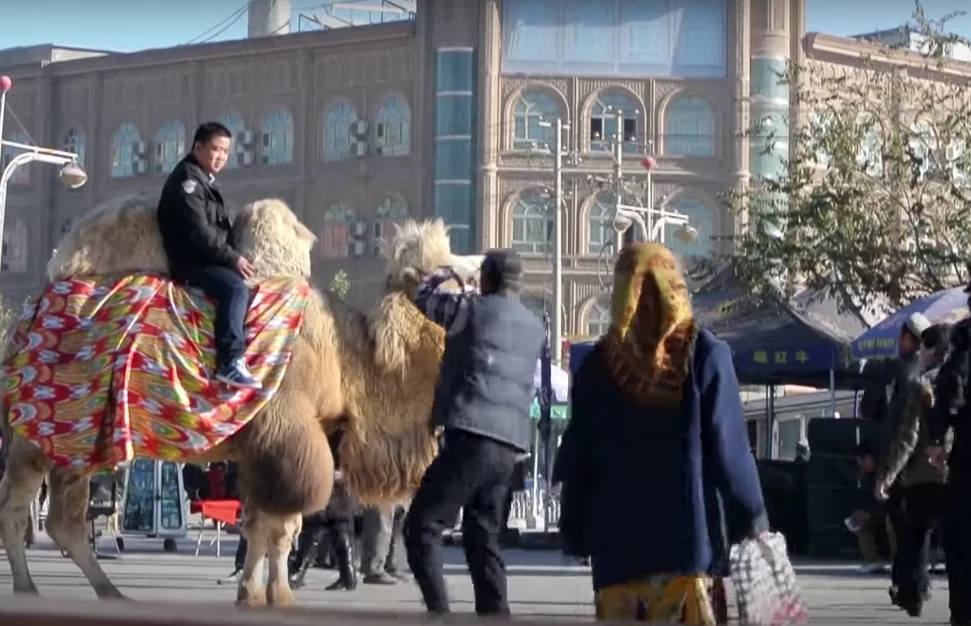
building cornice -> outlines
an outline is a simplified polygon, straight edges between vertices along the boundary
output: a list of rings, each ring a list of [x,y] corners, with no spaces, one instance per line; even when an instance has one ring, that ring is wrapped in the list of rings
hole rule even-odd
[[[270,55],[318,48],[324,49],[365,46],[369,44],[413,40],[415,36],[415,22],[397,21],[389,23],[290,34],[201,44],[186,45],[126,53],[112,53],[107,55],[88,58],[42,63],[35,65],[12,68],[11,74],[20,79],[50,75],[59,77],[100,72],[139,69],[188,62],[207,62],[258,55]]]
[[[849,66],[860,66],[864,61],[877,68],[892,69],[907,69],[910,76],[946,82],[963,81],[971,78],[971,63],[960,61],[943,59],[939,63],[916,52],[908,50],[891,48],[887,46],[870,42],[820,33],[808,33],[803,39],[803,47],[807,59]]]

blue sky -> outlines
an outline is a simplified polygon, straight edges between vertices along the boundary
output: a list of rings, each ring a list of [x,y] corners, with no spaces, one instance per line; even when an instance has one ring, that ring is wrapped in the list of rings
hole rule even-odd
[[[173,46],[211,37],[215,40],[244,38],[246,34],[245,14],[235,22],[221,23],[245,5],[244,0],[168,0],[164,2],[144,0],[19,0],[16,9],[8,7],[0,21],[0,48],[46,43],[80,47],[126,51]],[[844,35],[897,27],[909,19],[913,8],[913,0],[808,0],[808,30]],[[969,0],[924,0],[925,10],[929,17],[936,17],[971,6]],[[953,20],[950,30],[971,39],[971,15]],[[293,0],[294,9],[308,9],[322,4],[325,0]]]

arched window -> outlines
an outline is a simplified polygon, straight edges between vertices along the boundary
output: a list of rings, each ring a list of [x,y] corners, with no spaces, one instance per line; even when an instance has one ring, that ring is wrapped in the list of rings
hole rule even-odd
[[[558,104],[551,96],[541,90],[527,90],[522,93],[514,109],[514,131],[513,148],[517,150],[540,149],[555,150],[555,123],[562,113]],[[550,126],[543,126],[539,122],[547,122]]]
[[[232,143],[227,160],[226,167],[231,169],[243,164],[241,155],[250,148],[244,145],[245,141],[246,126],[245,122],[241,116],[234,112],[230,112],[221,117],[219,121],[232,133]]]
[[[614,193],[604,192],[599,194],[591,207],[589,217],[589,229],[588,250],[589,254],[600,254],[606,246],[610,245],[614,237],[612,218],[615,207]]]
[[[686,242],[676,237],[676,233],[681,229],[679,225],[665,225],[664,242],[667,247],[685,259],[689,259],[693,257],[704,258],[709,256],[713,248],[714,225],[711,211],[706,204],[692,197],[680,197],[669,203],[668,208],[673,211],[687,215],[690,226],[697,230],[698,236],[694,241]]]
[[[879,122],[873,121],[868,123],[864,122],[861,131],[861,140],[857,155],[857,163],[868,175],[876,177],[883,176],[883,155],[882,128]]]
[[[13,173],[9,180],[9,184],[14,185],[25,185],[30,183],[31,177],[31,163],[26,163],[19,166]],[[4,146],[3,151],[2,167],[0,167],[0,172],[5,169],[11,160],[24,151],[19,148]],[[9,137],[9,141],[17,143],[30,145],[33,143],[28,135],[21,131],[13,131]]]
[[[957,186],[965,188],[969,186],[969,177],[964,164],[967,147],[966,142],[963,138],[954,138],[945,149],[946,166],[950,171],[950,181]]]
[[[589,134],[591,150],[603,152],[611,150],[611,146],[617,134],[617,116],[618,112],[623,114],[622,138],[625,143],[623,150],[629,153],[637,153],[638,147],[633,143],[639,139],[637,119],[639,112],[638,106],[631,98],[619,93],[605,93],[600,95],[591,108]]]
[[[262,146],[261,163],[265,165],[276,165],[293,163],[293,149],[294,127],[293,117],[287,109],[279,109],[272,112],[265,117],[262,124]]]
[[[408,217],[408,205],[402,198],[395,196],[388,196],[377,206],[377,215],[374,223],[373,232],[373,241],[372,245],[375,253],[379,252],[380,246],[380,242],[385,238],[392,234],[393,228],[392,224],[399,223]]]
[[[827,169],[832,163],[832,156],[825,146],[830,135],[834,132],[834,126],[837,120],[836,115],[830,110],[813,111],[810,116],[809,125],[807,129],[811,144],[814,148],[812,158],[816,166]],[[772,132],[772,128],[763,131],[767,138]]]
[[[666,109],[663,142],[664,154],[671,156],[700,157],[715,157],[715,123],[712,108],[704,99],[696,96],[680,96],[669,103]]]
[[[912,134],[908,141],[910,149],[912,161],[919,171],[921,180],[935,169],[934,153],[938,148],[938,141],[933,127],[925,121],[918,121],[911,130]]]
[[[544,253],[549,250],[553,233],[554,223],[550,205],[550,200],[541,196],[538,192],[530,192],[521,196],[517,202],[512,214],[512,248],[524,253]]]
[[[144,173],[142,166],[144,156],[143,152],[144,148],[138,131],[133,124],[124,123],[115,132],[112,139],[112,149],[111,174],[113,178],[120,178],[133,176],[137,173]]]
[[[333,105],[326,115],[324,127],[324,161],[338,161],[351,157],[353,144],[352,126],[358,119],[357,111],[351,104],[344,102]]]
[[[64,150],[78,155],[78,163],[82,168],[85,162],[86,138],[84,131],[76,127],[70,129],[66,134],[63,142]]]
[[[325,213],[321,232],[319,237],[321,245],[321,255],[325,258],[341,258],[349,256],[352,242],[350,231],[351,225],[355,220],[356,215],[354,210],[349,206],[343,203],[337,203],[329,207]]]
[[[379,154],[386,156],[399,156],[408,155],[410,151],[410,114],[406,105],[396,96],[390,96],[382,103],[377,112],[375,130],[375,144]]]
[[[22,219],[16,217],[10,219],[3,233],[3,249],[0,258],[0,269],[5,272],[20,273],[27,273],[29,264],[29,235],[26,224]]]
[[[155,138],[155,173],[170,173],[182,157],[185,149],[185,126],[181,121],[175,120],[166,121],[160,128]]]
[[[610,327],[611,316],[610,313],[610,300],[608,295],[603,295],[596,298],[589,308],[587,315],[586,331],[588,336],[592,338],[597,338],[606,334]]]

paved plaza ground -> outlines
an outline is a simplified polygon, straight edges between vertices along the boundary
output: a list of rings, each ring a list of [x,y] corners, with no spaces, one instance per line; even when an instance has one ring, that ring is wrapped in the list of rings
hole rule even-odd
[[[125,594],[136,600],[187,603],[233,603],[236,588],[218,586],[215,580],[230,573],[236,542],[235,536],[222,541],[222,557],[216,558],[215,549],[204,544],[199,557],[193,556],[195,532],[192,539],[180,542],[178,553],[163,553],[160,540],[126,538],[126,551],[120,560],[103,560],[102,565]],[[935,597],[928,603],[923,617],[916,621],[889,606],[886,590],[888,582],[885,577],[857,575],[850,564],[798,564],[797,569],[813,623],[851,624],[864,622],[886,624],[947,623],[947,581],[939,576],[934,579]],[[574,565],[555,551],[507,550],[506,555],[510,573],[509,590],[513,611],[518,614],[551,615],[589,619],[592,615],[589,569]],[[308,576],[308,587],[298,592],[298,600],[303,606],[349,610],[415,613],[422,611],[417,588],[412,583],[389,587],[362,585],[354,592],[326,592],[323,588],[337,576],[335,572],[315,569]],[[43,537],[28,554],[35,580],[43,596],[72,598],[94,597],[81,573]],[[448,577],[456,611],[472,612],[472,589],[459,548],[447,548]],[[12,592],[9,567],[4,556],[0,561],[0,598]],[[106,553],[110,553],[110,542],[102,542]]]

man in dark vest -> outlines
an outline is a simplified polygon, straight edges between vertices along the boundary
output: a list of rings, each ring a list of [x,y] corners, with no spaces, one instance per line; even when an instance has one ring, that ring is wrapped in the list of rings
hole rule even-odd
[[[534,372],[545,334],[541,322],[521,304],[519,296],[522,264],[515,250],[489,250],[481,266],[481,294],[452,294],[439,291],[441,284],[457,276],[447,268],[421,279],[413,299],[423,313],[448,331],[433,410],[433,427],[444,429],[442,450],[426,472],[411,504],[404,531],[408,561],[429,612],[441,614],[450,612],[441,556],[442,532],[462,512],[462,541],[474,589],[477,615],[508,615],[506,568],[500,552],[499,535],[505,525],[504,504],[517,458],[529,449],[532,434],[528,410],[535,395]]]
[[[229,386],[240,388],[258,388],[262,386],[249,372],[242,358],[245,348],[244,322],[249,302],[249,290],[245,281],[254,275],[255,269],[248,259],[235,250],[233,233],[234,215],[228,210],[214,177],[225,165],[231,145],[231,132],[219,122],[207,122],[199,126],[195,133],[191,152],[178,163],[164,184],[158,206],[158,221],[171,277],[199,289],[216,302],[215,337],[217,357],[216,379]]]

